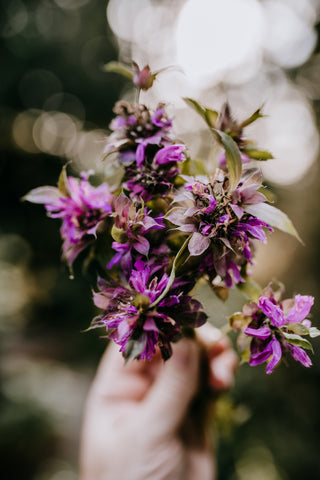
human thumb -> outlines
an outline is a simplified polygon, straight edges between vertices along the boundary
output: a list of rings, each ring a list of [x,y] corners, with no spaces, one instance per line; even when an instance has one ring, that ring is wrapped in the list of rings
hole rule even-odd
[[[147,425],[152,425],[152,431],[158,436],[175,433],[181,425],[186,415],[191,401],[195,395],[198,387],[199,377],[199,368],[200,350],[198,344],[193,340],[184,338],[173,346],[173,355],[169,360],[161,365],[156,378],[149,392],[145,398],[142,406],[144,419]]]

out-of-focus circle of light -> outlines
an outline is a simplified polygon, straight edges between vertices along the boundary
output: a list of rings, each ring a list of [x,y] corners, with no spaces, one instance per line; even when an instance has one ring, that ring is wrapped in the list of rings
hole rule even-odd
[[[110,0],[107,9],[107,16],[108,22],[114,33],[121,39],[132,43],[135,39],[134,31],[135,29],[135,22],[137,15],[149,7],[150,1],[148,0]]]
[[[272,60],[279,65],[286,68],[296,67],[307,60],[315,47],[317,36],[313,27],[306,17],[299,15],[291,8],[280,1],[276,0],[268,0],[263,3],[264,15],[266,22],[264,45],[267,53]]]
[[[77,9],[83,6],[88,3],[89,0],[54,0],[55,2],[60,8],[68,10]]]
[[[73,161],[73,163],[79,171],[93,169],[97,171],[101,170],[104,166],[101,160],[105,146],[106,135],[106,131],[97,129],[88,132],[84,131],[78,132],[76,141],[73,149],[69,156]]]
[[[38,153],[40,150],[36,145],[33,139],[33,135],[32,135],[34,124],[37,119],[39,115],[39,110],[30,109],[26,111],[19,113],[16,117],[13,123],[12,130],[12,136],[14,141],[18,147],[25,151],[29,153]]]
[[[77,129],[75,120],[70,116],[60,112],[44,112],[37,119],[33,127],[33,138],[35,143],[40,150],[44,152],[59,156],[68,156],[69,152],[72,151],[77,135]]]
[[[275,91],[273,96],[267,103],[265,110],[268,115],[255,125],[255,136],[259,145],[267,145],[269,150],[274,154],[274,159],[260,165],[266,178],[275,184],[284,185],[290,185],[300,180],[306,173],[316,159],[319,147],[319,136],[314,121],[311,108],[308,102],[302,94],[297,90],[287,87],[286,91]]]
[[[35,21],[37,29],[42,36],[49,39],[55,39],[59,41],[69,40],[75,38],[81,26],[81,20],[80,15],[77,9],[54,8],[50,2],[40,2],[35,11]]]
[[[85,119],[85,108],[83,104],[78,97],[72,94],[64,92],[60,92],[62,93],[57,93],[47,98],[43,106],[43,109],[49,111],[57,111],[62,112],[68,114],[77,119],[78,123],[82,123]]]
[[[261,8],[256,0],[197,0],[189,0],[182,9],[179,15],[176,32],[177,62],[193,82],[218,80],[225,72],[244,63],[248,58],[252,59],[260,55],[262,25]]]
[[[18,34],[22,32],[27,25],[29,16],[28,11],[26,7],[22,1],[17,0],[13,2],[9,2],[7,9],[7,21],[4,25],[1,32],[1,37],[11,37]]]

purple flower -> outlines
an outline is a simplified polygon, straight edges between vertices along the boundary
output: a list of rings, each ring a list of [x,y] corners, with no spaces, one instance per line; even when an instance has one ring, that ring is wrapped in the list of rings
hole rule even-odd
[[[217,276],[221,278],[227,288],[244,281],[242,274],[245,270],[247,264],[251,262],[252,256],[253,241],[258,240],[265,243],[267,239],[263,228],[272,229],[268,224],[256,217],[246,212],[246,206],[263,203],[266,199],[258,190],[261,186],[261,174],[256,170],[252,170],[245,173],[236,189],[230,194],[228,190],[228,175],[221,170],[217,169],[213,178],[199,177],[195,179],[188,177],[182,177],[187,181],[182,191],[177,196],[174,201],[180,205],[171,209],[165,219],[178,226],[178,230],[191,234],[188,248],[191,256],[201,256],[199,273],[209,277],[210,282],[217,282]]]
[[[151,307],[167,286],[169,278],[162,268],[158,269],[149,266],[149,262],[139,260],[135,264],[130,276],[127,288],[114,284],[109,284],[102,280],[98,284],[99,292],[94,293],[94,304],[105,311],[92,321],[91,328],[102,326],[107,328],[107,336],[120,346],[120,350],[126,358],[151,359],[158,345],[165,360],[171,356],[171,342],[176,340],[182,336],[181,327],[186,326],[193,328],[202,325],[207,317],[203,311],[200,303],[179,291],[174,286],[155,307]]]
[[[125,174],[126,181],[124,187],[130,192],[130,196],[135,199],[141,198],[146,202],[158,195],[164,197],[172,190],[175,179],[180,172],[177,164],[185,160],[183,152],[185,149],[185,145],[170,145],[159,149],[152,160],[145,156],[145,149],[136,162],[126,167]],[[138,152],[140,144],[136,152]]]
[[[52,218],[62,218],[61,234],[63,241],[63,257],[70,266],[80,252],[89,244],[91,243],[96,235],[97,230],[102,221],[111,214],[112,210],[113,195],[105,182],[97,187],[93,187],[88,181],[88,173],[81,173],[81,179],[70,177],[65,177],[64,194],[58,188],[47,186],[38,188],[33,190],[26,195],[25,199],[32,202],[44,204],[48,214]]]
[[[185,159],[184,154],[185,146],[181,144],[174,145],[174,139],[172,133],[172,122],[167,116],[163,105],[159,104],[155,112],[151,113],[144,105],[131,105],[125,102],[117,102],[114,112],[118,115],[111,123],[110,127],[113,131],[108,140],[105,153],[118,152],[119,161],[125,168],[124,182],[123,187],[130,192],[131,199],[149,201],[156,195],[165,196],[171,191],[176,177],[180,172],[178,164]]]
[[[114,224],[111,233],[115,241],[112,243],[112,247],[117,253],[108,264],[107,268],[111,268],[119,262],[124,272],[128,276],[132,268],[132,250],[139,253],[144,256],[148,255],[150,248],[150,243],[145,235],[152,230],[158,230],[164,228],[161,217],[154,218],[148,215],[147,209],[142,207],[138,209],[132,201],[123,194],[122,194],[114,200]]]
[[[253,303],[245,307],[243,311],[245,320],[248,325],[244,330],[244,334],[252,338],[250,345],[250,355],[249,364],[254,366],[267,361],[266,373],[270,374],[281,359],[283,355],[291,354],[292,357],[308,368],[312,363],[304,348],[311,349],[311,345],[303,336],[309,334],[311,323],[306,318],[309,314],[314,301],[314,297],[297,295],[293,298],[278,302],[270,289],[265,289],[265,295],[260,296],[258,303]]]
[[[155,112],[151,113],[146,106],[140,104],[136,105],[121,101],[116,104],[114,111],[117,116],[110,124],[110,128],[113,132],[109,137],[105,151],[106,155],[112,152],[119,152],[119,161],[125,165],[135,161],[140,165],[146,155],[150,153],[154,155],[153,150],[173,143],[171,130],[172,126],[172,122],[166,115],[163,104],[160,104]]]

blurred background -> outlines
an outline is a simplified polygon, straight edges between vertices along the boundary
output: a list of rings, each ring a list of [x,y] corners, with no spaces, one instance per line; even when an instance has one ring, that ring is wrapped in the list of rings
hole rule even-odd
[[[65,266],[60,263],[59,223],[47,218],[42,207],[21,202],[21,197],[31,189],[41,185],[55,185],[62,165],[70,160],[73,172],[94,168],[103,175],[112,176],[111,166],[100,160],[114,103],[120,97],[133,100],[133,92],[125,79],[103,72],[102,65],[117,58],[129,63],[132,58],[141,66],[149,63],[153,70],[171,65],[180,66],[159,75],[151,92],[142,93],[141,101],[154,108],[159,100],[165,102],[175,121],[176,136],[186,142],[193,157],[207,158],[212,147],[212,140],[200,118],[183,104],[182,96],[192,97],[217,110],[228,99],[235,117],[241,121],[263,104],[266,116],[248,128],[247,135],[272,152],[275,159],[262,166],[268,184],[277,197],[278,206],[289,214],[305,242],[304,247],[288,236],[276,231],[258,252],[254,276],[263,286],[274,276],[286,284],[288,297],[298,293],[314,295],[313,322],[319,327],[320,238],[319,143],[320,102],[320,0],[63,0],[2,0],[0,21],[2,70],[0,86],[1,203],[0,240],[0,448],[1,479],[9,480],[76,480],[79,433],[85,397],[106,341],[94,332],[82,333],[94,315],[89,282],[78,274],[71,281]],[[220,438],[218,449],[219,480],[287,480],[320,479],[320,359],[320,345],[315,338],[314,366],[308,370],[292,361],[289,368],[283,364],[270,376],[265,376],[264,367],[241,367],[233,391],[217,407]],[[243,300],[236,291],[224,305],[206,290],[199,292],[212,318],[222,325],[227,315],[240,308]]]

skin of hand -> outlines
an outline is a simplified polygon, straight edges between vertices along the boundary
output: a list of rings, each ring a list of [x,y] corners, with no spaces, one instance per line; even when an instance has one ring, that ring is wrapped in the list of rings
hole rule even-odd
[[[220,331],[207,324],[197,330],[197,341],[186,338],[173,345],[173,355],[167,362],[163,362],[158,351],[151,361],[132,361],[125,364],[117,346],[112,343],[108,348],[102,359],[89,394],[85,411],[80,450],[80,480],[213,480],[215,476],[214,458],[212,447],[207,439],[197,442],[197,427],[192,418],[190,406],[199,390],[201,363],[205,352],[207,366],[206,377],[211,390],[217,393],[228,389],[232,386],[238,362],[237,356],[231,347],[229,340],[221,335]]]

